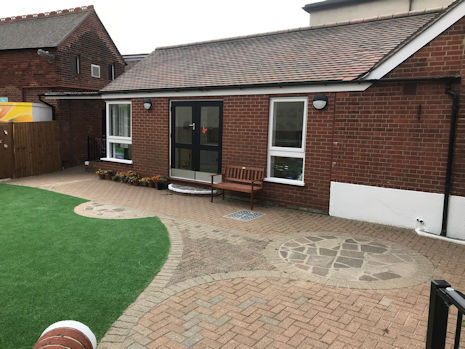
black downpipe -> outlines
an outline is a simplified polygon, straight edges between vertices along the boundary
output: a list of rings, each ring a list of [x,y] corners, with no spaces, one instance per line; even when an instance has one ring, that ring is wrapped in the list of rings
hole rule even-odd
[[[38,97],[41,102],[51,107],[52,109],[52,120],[56,120],[55,110],[55,106],[43,100],[42,97],[44,96],[43,94],[39,94]]]
[[[459,104],[459,96],[457,92],[451,89],[451,85],[447,85],[445,93],[451,96],[453,100],[452,105],[452,110],[450,124],[449,144],[448,151],[447,163],[445,181],[444,197],[443,212],[441,234],[439,235],[446,237],[447,235],[448,216],[449,206],[449,199],[451,188],[452,166],[453,164],[454,148],[456,132],[456,125],[458,116]]]

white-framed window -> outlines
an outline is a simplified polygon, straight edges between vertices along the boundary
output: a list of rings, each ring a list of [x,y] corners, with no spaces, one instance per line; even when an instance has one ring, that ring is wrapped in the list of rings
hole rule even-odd
[[[106,126],[107,130],[106,137],[107,152],[106,156],[103,160],[132,164],[132,106],[130,101],[115,101],[115,102],[106,102]]]
[[[308,99],[305,97],[290,97],[288,98],[271,98],[270,103],[269,130],[267,169],[267,176],[266,180],[270,182],[304,186],[305,152],[305,141],[307,118],[307,109]]]
[[[98,65],[91,64],[91,76],[95,78],[100,78],[100,66]]]

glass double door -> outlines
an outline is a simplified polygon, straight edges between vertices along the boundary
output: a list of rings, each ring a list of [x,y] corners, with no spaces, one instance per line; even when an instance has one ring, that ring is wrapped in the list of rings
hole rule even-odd
[[[171,176],[181,178],[200,181],[211,181],[210,174],[220,173],[221,169],[222,113],[222,102],[218,101],[184,101],[182,102],[172,102],[171,111]]]

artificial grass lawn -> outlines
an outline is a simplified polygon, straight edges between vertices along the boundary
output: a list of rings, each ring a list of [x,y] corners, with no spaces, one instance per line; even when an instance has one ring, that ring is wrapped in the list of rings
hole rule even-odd
[[[56,321],[71,319],[79,321],[89,326],[99,340],[110,326],[150,282],[163,265],[169,250],[169,240],[167,230],[158,218],[119,220],[110,220],[82,217],[73,212],[73,208],[86,200],[33,188],[0,184],[0,349],[32,348],[44,329]]]

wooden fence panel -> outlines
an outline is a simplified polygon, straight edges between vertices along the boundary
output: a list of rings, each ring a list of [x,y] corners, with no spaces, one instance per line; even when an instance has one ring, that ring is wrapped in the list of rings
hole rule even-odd
[[[13,128],[11,123],[0,123],[0,178],[9,178],[13,177],[14,167],[14,157],[13,132]]]
[[[47,122],[39,122],[17,123],[13,124],[13,130],[15,147],[15,177],[22,177],[41,174],[58,170],[61,165],[59,149],[58,134],[57,124],[54,120]]]
[[[58,127],[54,120],[49,122],[2,123],[0,123],[0,158],[0,178],[32,176],[55,171],[60,169],[61,163],[59,148]],[[7,149],[3,146],[7,144]]]

